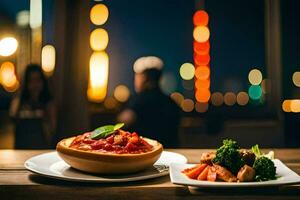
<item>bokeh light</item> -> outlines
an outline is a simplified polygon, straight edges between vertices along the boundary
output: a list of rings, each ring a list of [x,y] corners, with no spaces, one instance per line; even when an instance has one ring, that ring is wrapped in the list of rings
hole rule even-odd
[[[51,75],[53,72],[55,67],[56,57],[55,47],[51,45],[45,45],[42,49],[42,54],[41,58],[42,68],[46,75]]]
[[[190,99],[184,99],[181,103],[181,107],[184,112],[189,112],[193,111],[194,107],[194,101]]]
[[[210,36],[210,32],[208,28],[205,26],[197,26],[194,28],[193,35],[194,39],[198,42],[202,43],[208,41]]]
[[[242,106],[246,105],[249,101],[249,97],[247,93],[245,92],[239,92],[237,96],[237,104],[241,105]]]
[[[194,52],[200,55],[202,55],[209,54],[210,48],[210,42],[208,41],[201,43],[200,43],[196,41],[194,41],[193,46],[193,48]]]
[[[260,70],[256,69],[252,69],[249,73],[248,76],[249,82],[253,85],[259,85],[262,81],[262,74]]]
[[[42,0],[30,0],[30,16],[29,14],[30,21],[30,27],[33,29],[38,28],[42,26]]]
[[[292,100],[284,100],[282,104],[282,110],[285,112],[291,112],[291,104]]]
[[[27,27],[29,24],[30,16],[30,12],[27,10],[23,10],[19,12],[18,12],[16,16],[16,22],[18,26],[23,27]]]
[[[4,89],[8,92],[13,93],[11,92],[15,92],[19,89],[20,85],[19,82],[15,77],[13,82],[14,84],[10,86],[7,86],[3,85]]]
[[[3,86],[10,87],[15,84],[16,80],[15,73],[15,68],[13,63],[9,62],[5,62],[1,65],[0,72],[0,81]]]
[[[220,106],[222,105],[224,100],[223,97],[222,93],[218,92],[214,92],[211,96],[211,103],[215,106]]]
[[[236,95],[232,92],[227,92],[226,94],[225,92],[224,99],[224,103],[229,106],[233,106],[236,102]]]
[[[194,61],[196,65],[201,66],[205,66],[209,64],[210,60],[210,55],[208,54],[202,55],[194,54]]]
[[[209,89],[210,87],[210,80],[209,79],[203,80],[202,80],[199,79],[195,81],[195,85],[196,89]]]
[[[210,71],[209,67],[205,66],[198,66],[197,68],[196,66],[195,74],[196,78],[202,80],[208,79],[210,76]]]
[[[262,95],[262,90],[260,86],[258,85],[251,85],[249,88],[248,93],[251,99],[256,100],[260,99]]]
[[[196,12],[195,13],[193,17],[193,22],[195,26],[206,26],[208,25],[209,17],[206,11],[202,10],[200,10]]]
[[[292,80],[295,86],[300,87],[300,72],[294,72],[292,78]]]
[[[162,69],[164,64],[162,60],[159,58],[155,56],[147,56],[145,57],[141,57],[136,60],[133,66],[133,69],[135,73],[140,73],[146,69],[152,68],[161,69]]]
[[[209,89],[201,88],[199,89],[197,89],[195,95],[195,99],[196,97],[197,102],[204,103],[208,102],[210,98],[211,94]]]
[[[115,109],[117,107],[118,103],[115,98],[111,97],[107,97],[104,101],[104,106],[108,109]]]
[[[182,78],[182,79],[186,80],[190,80],[194,78],[195,70],[194,65],[190,63],[185,63],[181,65],[180,70],[180,75]]]
[[[18,47],[18,41],[13,37],[7,37],[0,40],[0,55],[3,56],[10,56],[15,53]]]
[[[0,72],[0,82],[3,86],[6,91],[9,92],[15,92],[19,87],[19,82],[17,79],[15,71],[15,67],[13,63],[9,62],[5,62],[1,65]]]
[[[181,93],[177,92],[173,92],[170,96],[172,100],[176,102],[177,105],[181,105],[181,104],[184,99],[183,95]]]
[[[105,50],[107,46],[109,41],[109,37],[107,32],[106,30],[101,28],[96,28],[98,29],[93,30],[91,34],[90,35],[90,44],[91,48],[95,51],[100,51]]]
[[[125,102],[129,99],[130,95],[130,92],[127,86],[123,85],[119,85],[115,88],[114,93],[115,100],[116,99],[120,102]]]
[[[195,110],[200,113],[203,113],[207,111],[209,107],[209,104],[207,103],[202,103],[196,102],[195,106]]]
[[[291,112],[297,113],[300,112],[300,100],[299,99],[295,99],[293,100],[292,100],[290,104],[290,108]]]
[[[108,76],[109,66],[109,58],[106,52],[102,51],[100,52],[95,52],[91,55],[90,60],[89,87],[87,93],[88,97],[90,101],[99,102],[104,101],[102,100],[106,97],[107,89]]]
[[[94,6],[93,6],[90,12],[90,19],[93,24],[98,25],[103,25],[107,20],[109,15],[109,11],[107,7],[103,4],[98,4]]]

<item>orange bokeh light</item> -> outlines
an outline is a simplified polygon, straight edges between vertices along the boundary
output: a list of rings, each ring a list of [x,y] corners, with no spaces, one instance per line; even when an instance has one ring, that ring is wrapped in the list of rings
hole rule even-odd
[[[201,103],[205,103],[209,101],[211,94],[209,89],[201,88],[199,90],[198,88],[195,94],[195,97],[197,101]]]
[[[196,65],[204,66],[209,64],[210,60],[210,56],[209,54],[201,55],[200,55],[196,53],[194,53],[194,61]]]
[[[204,55],[209,53],[210,47],[210,42],[208,41],[202,43],[195,41],[194,40],[193,47],[194,52],[200,55]]]
[[[210,80],[208,79],[204,80],[196,80],[195,85],[196,89],[209,89],[210,87]]]
[[[197,68],[196,66],[195,74],[196,78],[202,80],[208,79],[210,76],[210,71],[209,67],[205,66],[198,66]]]
[[[195,13],[193,17],[193,22],[195,26],[206,26],[208,25],[209,17],[206,11],[202,10],[200,10],[196,12]]]

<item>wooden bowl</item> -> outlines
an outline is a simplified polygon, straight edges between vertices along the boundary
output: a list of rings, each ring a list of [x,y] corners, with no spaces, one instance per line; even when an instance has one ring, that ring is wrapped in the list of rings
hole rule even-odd
[[[140,171],[152,166],[159,158],[163,150],[162,145],[158,142],[154,140],[146,138],[142,138],[154,147],[153,150],[145,153],[137,154],[119,154],[109,153],[93,152],[81,150],[74,149],[69,147],[75,137],[64,139],[57,144],[56,149],[60,157],[68,164],[74,168],[85,172],[107,174],[121,174],[132,173]]]

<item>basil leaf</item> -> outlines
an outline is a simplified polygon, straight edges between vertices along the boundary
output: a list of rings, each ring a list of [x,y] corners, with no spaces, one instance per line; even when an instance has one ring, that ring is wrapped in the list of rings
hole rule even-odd
[[[117,130],[124,126],[124,123],[119,123],[115,125],[106,125],[98,128],[93,131],[90,137],[92,139],[99,139],[104,138],[112,134]]]
[[[103,126],[98,128],[93,131],[91,135],[91,139],[98,139],[103,138],[114,132],[114,125],[105,125],[107,126]]]

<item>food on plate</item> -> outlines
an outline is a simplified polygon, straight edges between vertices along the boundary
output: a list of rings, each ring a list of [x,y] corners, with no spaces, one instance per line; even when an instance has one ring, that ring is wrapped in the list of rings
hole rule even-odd
[[[239,171],[237,175],[237,179],[241,181],[242,182],[246,182],[253,181],[255,177],[255,172],[254,168],[251,167],[246,164],[239,170]]]
[[[276,168],[272,159],[274,159],[274,152],[272,151],[267,154],[262,154],[257,144],[250,149],[241,149],[236,141],[228,139],[225,140],[223,140],[223,145],[216,150],[216,152],[206,152],[201,155],[199,164],[191,168],[184,169],[182,172],[188,177],[192,179],[204,181],[213,181],[236,182],[266,181],[276,179]]]
[[[108,125],[100,127],[91,132],[88,132],[78,136],[64,139],[59,142],[56,148],[58,153],[63,160],[71,166],[76,169],[86,172],[108,174],[118,174],[131,173],[143,170],[153,165],[158,159],[163,149],[162,145],[157,141],[139,136],[136,132],[131,133],[121,129],[124,124],[118,124],[114,125]]]

